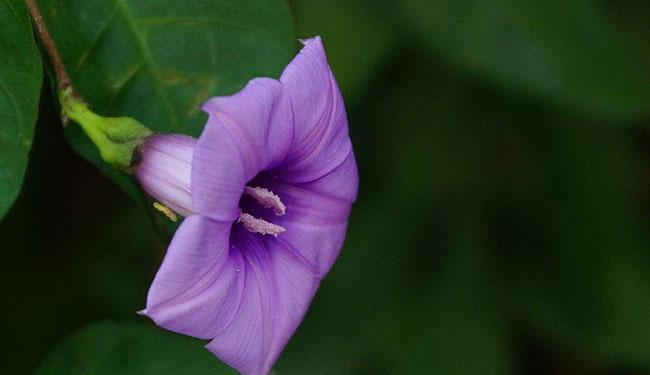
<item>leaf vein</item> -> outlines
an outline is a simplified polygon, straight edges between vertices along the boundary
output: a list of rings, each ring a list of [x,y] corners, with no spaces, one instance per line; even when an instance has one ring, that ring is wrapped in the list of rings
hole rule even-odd
[[[155,90],[158,95],[162,100],[163,104],[166,108],[173,128],[179,128],[179,122],[177,114],[172,105],[163,83],[161,75],[147,46],[146,41],[127,5],[124,0],[114,0],[124,16],[125,20],[133,35],[136,43],[142,55],[144,63],[144,67],[150,74],[154,78]]]
[[[119,95],[129,82],[136,77],[138,73],[145,65],[145,61],[143,60],[133,69],[120,81],[114,86],[114,92],[109,102],[109,107],[111,107]]]
[[[240,24],[231,22],[221,19],[199,19],[175,17],[147,17],[145,18],[139,18],[138,22],[142,23],[148,26],[155,25],[170,25],[213,26],[224,25],[264,35],[269,31],[260,28],[250,27]]]
[[[95,49],[99,42],[101,38],[108,29],[112,22],[116,17],[119,13],[120,9],[116,6],[111,14],[107,20],[104,24],[95,38],[90,44],[86,51],[82,54],[78,61],[76,65],[78,70],[82,68],[85,63],[90,55]]]
[[[24,123],[20,112],[18,109],[17,101],[15,97],[11,91],[7,87],[4,81],[0,80],[0,87],[4,91],[11,102],[14,112],[16,120],[18,127],[19,137],[24,141],[25,135]],[[22,142],[21,145],[25,145]]]
[[[12,5],[12,2],[9,0],[5,0],[9,8],[16,17],[16,18],[20,18],[20,16],[16,10]]]

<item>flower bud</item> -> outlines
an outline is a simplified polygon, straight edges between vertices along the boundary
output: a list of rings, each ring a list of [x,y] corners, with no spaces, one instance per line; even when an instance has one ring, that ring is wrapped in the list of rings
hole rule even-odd
[[[60,92],[59,96],[63,115],[79,124],[89,139],[97,148],[102,159],[113,167],[121,169],[128,169],[132,160],[135,151],[145,138],[151,135],[152,131],[133,118],[125,117],[107,117],[96,114],[80,99],[73,95],[72,90],[69,88]]]
[[[145,191],[155,199],[175,212],[183,216],[190,216],[193,212],[191,194],[191,168],[193,155],[197,139],[188,136],[175,134],[156,134],[146,138],[143,144],[137,150],[133,164],[133,173]]]

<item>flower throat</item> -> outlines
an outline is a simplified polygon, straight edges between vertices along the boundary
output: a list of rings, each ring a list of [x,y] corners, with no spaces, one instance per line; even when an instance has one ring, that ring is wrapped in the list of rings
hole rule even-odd
[[[269,222],[261,218],[257,218],[250,214],[240,209],[240,214],[237,222],[242,224],[247,231],[264,235],[269,234],[276,237],[281,233],[287,231],[284,227]],[[277,195],[267,189],[260,187],[253,187],[245,186],[244,190],[244,194],[248,195],[265,208],[272,209],[276,216],[283,216],[286,212],[286,207]]]

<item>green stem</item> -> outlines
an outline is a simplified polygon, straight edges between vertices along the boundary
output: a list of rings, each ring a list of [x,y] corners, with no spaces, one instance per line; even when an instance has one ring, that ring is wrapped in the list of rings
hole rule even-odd
[[[100,150],[109,148],[111,143],[107,135],[100,130],[103,118],[90,110],[86,105],[79,101],[73,99],[71,92],[64,92],[59,94],[61,101],[62,111],[65,116],[79,124],[86,134],[91,140]]]
[[[58,93],[63,115],[79,124],[85,133],[98,149],[103,160],[117,168],[125,170],[129,170],[136,149],[152,132],[134,119],[127,117],[103,117],[90,110],[86,104],[75,96],[70,87]]]

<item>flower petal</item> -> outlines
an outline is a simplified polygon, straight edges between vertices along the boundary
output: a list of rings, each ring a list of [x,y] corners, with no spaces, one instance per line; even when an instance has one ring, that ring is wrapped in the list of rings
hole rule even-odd
[[[348,133],[348,124],[343,101],[340,91],[329,66],[320,37],[303,40],[304,47],[284,71],[280,79],[283,85],[283,94],[289,97],[294,114],[294,135],[290,152],[278,173],[278,177],[290,183],[304,183],[318,179],[336,169],[348,156],[352,149]]]
[[[147,306],[141,313],[151,318],[160,326],[172,331],[204,339],[209,339],[214,337],[227,327],[232,320],[240,300],[244,285],[240,272],[243,267],[243,259],[236,254],[230,254],[229,247],[230,223],[219,222],[195,215],[186,218],[177,231],[148,293]]]
[[[192,177],[192,202],[195,209],[202,214],[220,220],[234,220],[239,216],[238,203],[246,183],[260,171],[271,167],[285,158],[293,133],[291,108],[287,99],[282,98],[282,88],[279,81],[266,78],[258,78],[250,81],[244,89],[232,96],[211,98],[202,108],[209,114],[209,120],[200,138],[194,155]]]
[[[283,183],[271,177],[263,176],[255,181],[274,191],[287,206],[286,215],[274,218],[274,223],[283,227],[286,231],[274,239],[285,248],[291,250],[304,260],[311,268],[315,275],[322,278],[329,270],[340,252],[345,236],[351,205],[356,195],[358,179],[353,154],[336,169],[329,174],[315,181],[301,185]]]
[[[344,240],[347,227],[347,222],[340,223],[327,226],[306,224],[298,222],[285,222],[283,219],[283,225],[288,232],[295,233],[290,236],[286,235],[278,238],[278,242],[288,249],[299,255],[310,267],[315,276],[322,279],[329,271],[339,254]]]
[[[355,158],[352,150],[339,166],[331,172],[317,179],[301,184],[293,184],[304,189],[334,198],[351,204],[356,200],[358,189],[359,178]]]
[[[158,134],[148,137],[139,150],[138,156],[142,159],[133,167],[133,172],[143,188],[147,193],[174,211],[184,216],[189,216],[193,211],[191,203],[190,185],[192,156],[197,140],[191,137],[175,134]]]
[[[304,264],[290,252],[278,247],[276,243],[258,235],[249,233],[242,229],[236,229],[235,240],[238,249],[245,259],[245,287],[240,306],[234,319],[227,329],[213,339],[206,347],[225,362],[245,375],[266,375],[269,371],[289,339],[300,323],[318,286],[318,280]]]
[[[277,183],[267,185],[272,186],[289,208],[286,215],[276,218],[274,223],[283,227],[286,231],[274,239],[282,249],[293,252],[297,257],[301,258],[315,276],[323,278],[327,273],[338,256],[344,239],[351,207],[350,203],[311,190],[288,184]]]
[[[281,246],[269,237],[265,237],[274,277],[276,297],[274,307],[275,327],[270,352],[265,366],[270,369],[299,325],[302,321],[319,286],[320,279],[313,273],[312,269],[303,263],[302,259],[293,252]]]

